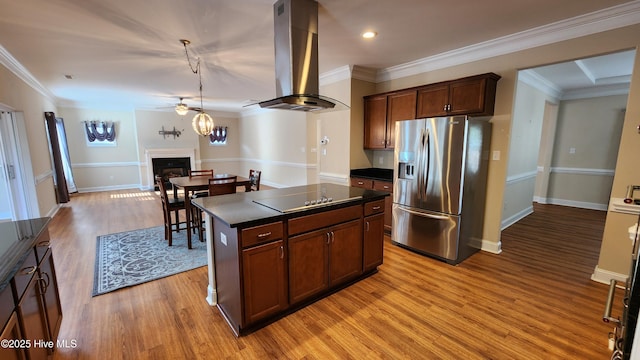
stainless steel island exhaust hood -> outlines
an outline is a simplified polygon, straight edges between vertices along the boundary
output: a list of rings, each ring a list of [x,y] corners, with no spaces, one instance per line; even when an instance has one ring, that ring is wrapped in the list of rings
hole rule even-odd
[[[277,98],[258,103],[261,108],[279,109],[305,111],[320,111],[334,108],[337,101],[319,94],[318,47],[318,3],[314,0],[278,0],[274,5],[276,94]]]

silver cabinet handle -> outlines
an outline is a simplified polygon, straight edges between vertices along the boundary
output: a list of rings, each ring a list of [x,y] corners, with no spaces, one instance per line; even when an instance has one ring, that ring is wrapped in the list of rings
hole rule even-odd
[[[258,238],[261,239],[269,236],[273,233],[271,232],[265,232],[267,233],[262,233],[257,235]]]
[[[381,206],[376,206],[372,207],[372,210],[377,210],[381,209]]]
[[[283,259],[284,257],[284,250],[283,246],[280,246],[280,250],[281,254],[280,255],[280,259]]]
[[[332,243],[335,242],[335,235],[333,231],[331,231],[331,241]]]
[[[370,225],[369,221],[367,221],[365,222],[366,228],[365,232],[366,231],[367,233],[370,229]]]
[[[326,233],[327,237],[327,245],[329,245],[331,240],[330,237],[330,233],[328,232]]]

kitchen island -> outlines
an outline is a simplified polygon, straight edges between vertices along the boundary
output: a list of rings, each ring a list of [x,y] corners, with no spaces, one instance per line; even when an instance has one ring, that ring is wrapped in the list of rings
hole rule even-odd
[[[201,198],[196,199],[191,202],[205,213],[209,276],[207,301],[219,309],[237,336],[247,333],[366,277],[376,272],[383,259],[384,203],[387,192],[324,183],[286,188]]]

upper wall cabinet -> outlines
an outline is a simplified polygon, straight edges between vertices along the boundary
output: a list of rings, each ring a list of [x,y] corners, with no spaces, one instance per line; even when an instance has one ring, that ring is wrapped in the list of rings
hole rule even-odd
[[[365,131],[364,144],[364,148],[369,149],[393,149],[394,145],[394,136],[395,122],[401,120],[416,119],[416,111],[417,91],[414,89],[378,95],[368,96],[364,98],[364,125]]]
[[[501,76],[491,73],[470,77],[381,94],[372,95],[364,97],[364,149],[394,149],[394,134],[396,121],[431,117],[461,115],[486,116],[493,115],[495,100],[496,85]]]
[[[482,116],[493,115],[494,110],[496,86],[500,76],[492,73],[488,73],[471,77],[425,86],[418,89],[417,102],[417,118],[433,117],[438,116],[467,115]]]

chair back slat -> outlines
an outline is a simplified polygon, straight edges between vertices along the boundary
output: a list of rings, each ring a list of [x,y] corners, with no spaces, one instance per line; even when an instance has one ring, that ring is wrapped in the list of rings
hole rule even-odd
[[[207,169],[209,170],[189,170],[189,177],[207,177],[212,178],[214,174],[214,171],[211,169]]]

